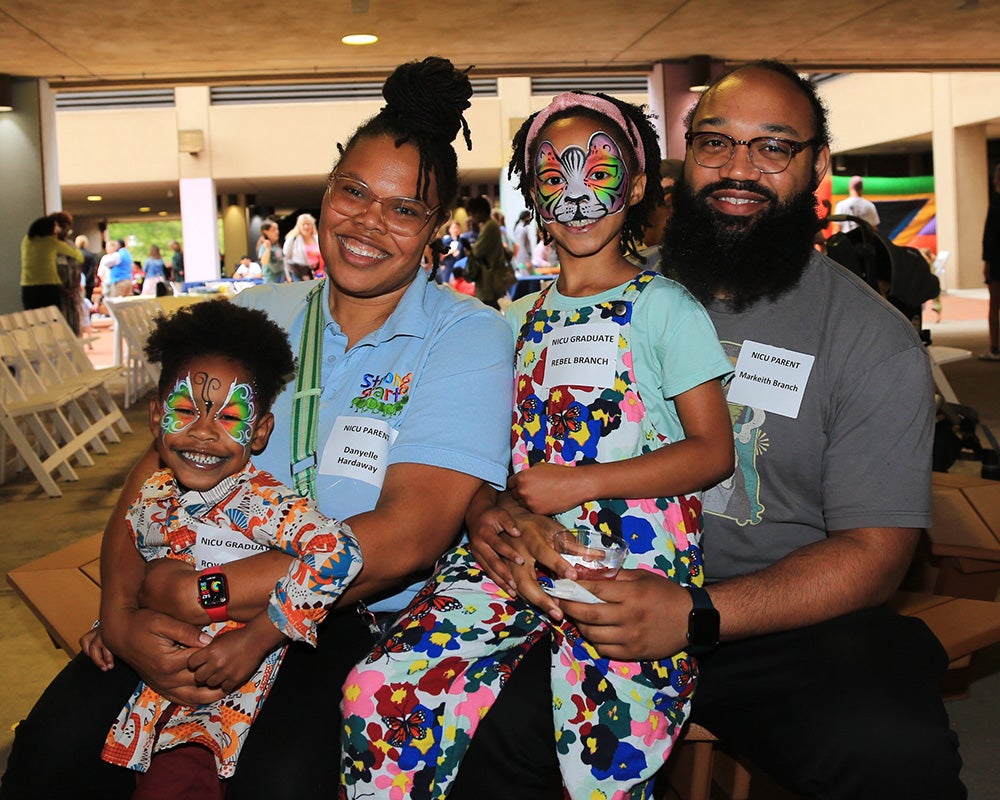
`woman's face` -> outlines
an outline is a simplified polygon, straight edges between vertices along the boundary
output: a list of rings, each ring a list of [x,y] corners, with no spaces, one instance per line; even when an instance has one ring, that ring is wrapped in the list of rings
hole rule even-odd
[[[262,229],[262,233],[267,239],[273,243],[277,241],[279,232],[279,228],[275,223],[270,226]]]
[[[329,278],[338,292],[355,297],[374,298],[403,292],[416,276],[424,249],[435,235],[437,224],[432,218],[417,235],[407,237],[388,231],[382,219],[382,205],[374,199],[366,212],[351,218],[333,209],[325,194],[319,225],[319,242]],[[403,197],[417,198],[419,152],[415,146],[407,143],[399,147],[389,137],[359,138],[337,166],[336,173],[365,183],[378,198]],[[426,198],[420,198],[431,208],[438,204],[436,184],[432,177]]]
[[[310,220],[303,220],[299,227],[301,234],[308,237],[312,237],[315,233],[315,228],[314,223]]]

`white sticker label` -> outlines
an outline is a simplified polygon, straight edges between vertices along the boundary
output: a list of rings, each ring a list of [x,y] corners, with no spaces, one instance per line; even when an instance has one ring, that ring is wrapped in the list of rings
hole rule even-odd
[[[197,523],[195,527],[197,538],[192,550],[195,561],[196,570],[200,570],[248,557],[271,549],[265,545],[259,544],[236,531],[220,528],[203,523]]]
[[[603,323],[591,323],[561,328],[549,334],[548,339],[544,381],[546,387],[569,385],[608,388],[614,385],[617,363],[620,326],[613,322]]]
[[[748,340],[743,343],[735,369],[735,373],[727,394],[729,402],[745,405],[791,418],[797,418],[803,396],[814,361],[814,356]]]
[[[319,467],[319,473],[360,480],[380,488],[383,482],[390,448],[398,433],[386,421],[354,416],[341,416],[336,419],[323,451]]]

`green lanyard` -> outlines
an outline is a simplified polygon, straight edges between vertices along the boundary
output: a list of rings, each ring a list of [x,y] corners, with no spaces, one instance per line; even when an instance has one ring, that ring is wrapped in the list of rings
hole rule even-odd
[[[316,499],[318,416],[320,393],[320,372],[322,351],[323,319],[323,281],[319,281],[306,297],[307,307],[300,342],[297,375],[292,407],[291,470],[295,489],[300,495]]]

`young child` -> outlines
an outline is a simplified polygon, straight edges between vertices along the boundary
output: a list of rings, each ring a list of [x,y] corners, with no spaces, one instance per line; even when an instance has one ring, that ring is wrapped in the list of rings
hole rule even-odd
[[[516,341],[510,496],[531,512],[553,516],[550,530],[521,531],[536,547],[552,550],[551,532],[580,525],[625,538],[630,549],[625,568],[657,571],[684,585],[701,585],[700,490],[733,472],[732,430],[721,383],[732,371],[704,309],[678,284],[632,265],[650,210],[662,195],[658,172],[660,159],[653,127],[639,108],[603,95],[566,93],[528,120],[515,137],[511,169],[558,253],[561,271],[556,284],[515,302],[505,311]],[[651,778],[666,758],[688,714],[696,670],[686,652],[660,662],[625,663],[603,658],[570,621],[547,616],[520,597],[512,598],[487,577],[466,547],[459,546],[440,561],[434,575],[366,663],[358,666],[345,682],[343,774],[349,797],[400,786],[410,797],[444,797],[478,723],[527,649],[551,632],[553,709],[563,791],[576,800],[651,796]],[[466,514],[471,529],[492,518],[499,532],[503,516],[484,489]],[[576,574],[556,558],[564,578]]]
[[[222,797],[225,779],[235,773],[241,746],[274,680],[289,638],[315,644],[316,627],[363,564],[357,541],[348,527],[319,513],[314,504],[251,465],[251,453],[264,450],[275,422],[269,408],[295,368],[287,335],[262,312],[219,301],[205,301],[158,320],[145,348],[148,359],[163,364],[157,399],[150,402],[150,427],[164,468],[150,476],[128,510],[128,523],[143,559],[180,558],[200,570],[199,587],[211,643],[192,652],[188,664],[200,684],[230,692],[218,702],[192,707],[175,705],[144,684],[140,684],[109,733],[102,754],[104,760],[147,774],[138,778],[135,798],[196,796],[200,798]],[[274,548],[295,556],[286,577],[274,588],[269,609],[243,625],[228,618],[224,563]],[[112,662],[100,641],[87,651],[102,670]]]

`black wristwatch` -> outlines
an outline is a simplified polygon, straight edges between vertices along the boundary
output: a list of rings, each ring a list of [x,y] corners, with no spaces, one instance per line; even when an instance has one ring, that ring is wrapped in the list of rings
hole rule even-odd
[[[228,586],[225,575],[215,566],[202,571],[198,577],[199,603],[213,622],[224,622],[228,620],[228,607],[229,599]]]
[[[697,657],[705,656],[711,653],[719,643],[720,633],[720,614],[714,606],[708,593],[704,588],[692,585],[686,586],[692,598],[693,606],[688,618],[688,652]]]

